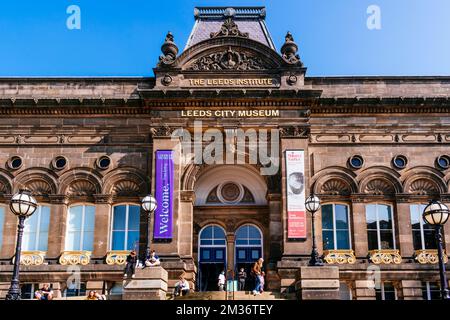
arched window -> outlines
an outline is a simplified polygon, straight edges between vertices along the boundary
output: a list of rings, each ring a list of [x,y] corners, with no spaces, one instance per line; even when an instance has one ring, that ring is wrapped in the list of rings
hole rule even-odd
[[[323,246],[323,250],[332,250],[351,249],[350,239],[348,206],[341,204],[326,204],[322,206],[322,224]]]
[[[0,206],[0,250],[1,252],[3,237],[3,227],[4,223],[5,209],[4,207]]]
[[[118,205],[113,207],[112,227],[111,236],[111,250],[132,250],[137,248],[139,241],[140,212],[140,206],[136,205],[130,205]]]
[[[368,244],[369,250],[395,249],[394,222],[393,220],[392,207],[388,205],[382,204],[368,204],[366,207],[366,218],[368,237]]]
[[[242,267],[241,263],[242,264],[251,263],[262,257],[262,235],[260,230],[256,226],[250,225],[242,225],[236,232],[235,239],[236,249],[236,261],[238,268]]]
[[[221,227],[214,225],[210,226],[208,226],[203,229],[200,234],[200,246],[222,246],[226,245],[226,239],[224,230]]]
[[[22,247],[24,251],[47,251],[48,247],[48,236],[50,217],[50,207],[46,206],[38,206],[36,212],[25,220],[24,232],[23,237],[23,247]]]
[[[262,245],[262,236],[260,230],[256,227],[252,225],[244,225],[239,228],[236,233],[236,245],[241,246],[258,246]]]
[[[411,204],[410,207],[411,222],[413,239],[413,245],[415,250],[437,249],[435,234],[435,230],[433,226],[426,223],[423,219],[422,215],[425,208],[427,204]]]
[[[92,251],[93,249],[94,236],[95,218],[95,206],[89,205],[77,205],[69,208],[67,220],[67,230],[66,235],[65,250],[70,251]]]

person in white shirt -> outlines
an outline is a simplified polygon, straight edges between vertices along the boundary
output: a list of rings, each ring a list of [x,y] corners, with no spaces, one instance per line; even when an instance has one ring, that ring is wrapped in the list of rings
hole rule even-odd
[[[182,276],[180,276],[179,280],[180,281],[175,284],[175,288],[174,295],[176,296],[180,295],[183,296],[187,295],[190,291],[190,286],[188,281]]]
[[[222,271],[219,276],[218,279],[218,285],[219,291],[224,291],[225,284],[225,280],[226,280],[224,271]]]

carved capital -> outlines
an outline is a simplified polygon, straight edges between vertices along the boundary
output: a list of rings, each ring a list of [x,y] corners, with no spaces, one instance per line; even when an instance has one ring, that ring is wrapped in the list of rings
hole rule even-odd
[[[310,134],[310,128],[305,126],[288,126],[284,127],[280,127],[280,134],[281,138],[308,138]]]
[[[175,132],[175,128],[172,128],[166,125],[162,125],[164,126],[154,127],[153,126],[150,130],[150,131],[152,138],[159,137],[170,137],[173,132],[174,130]]]
[[[195,192],[192,190],[182,190],[184,191],[180,191],[180,200],[183,202],[190,202],[194,203],[195,201]]]

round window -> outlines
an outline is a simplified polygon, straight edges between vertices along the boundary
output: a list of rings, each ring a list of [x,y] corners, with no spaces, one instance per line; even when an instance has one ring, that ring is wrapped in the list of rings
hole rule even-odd
[[[103,156],[99,158],[98,158],[97,162],[97,166],[101,169],[106,169],[110,166],[111,162],[111,159],[107,156]]]
[[[436,161],[438,166],[442,169],[448,169],[450,166],[450,157],[446,155],[444,155],[439,157],[438,157]]]
[[[364,163],[364,161],[362,157],[358,155],[354,155],[349,159],[349,163],[352,168],[358,169],[362,167]]]
[[[17,156],[14,156],[10,158],[8,162],[8,167],[11,169],[16,170],[22,167],[23,162],[21,157]]]
[[[244,193],[243,187],[239,184],[232,182],[225,182],[219,186],[217,195],[218,195],[219,200],[223,203],[228,204],[233,204],[238,203],[242,200]]]
[[[393,164],[396,168],[401,169],[405,168],[407,164],[407,158],[404,156],[402,155],[398,155],[393,158]]]
[[[66,158],[62,156],[57,156],[53,161],[53,167],[58,170],[64,169],[65,168],[67,164],[67,160]]]

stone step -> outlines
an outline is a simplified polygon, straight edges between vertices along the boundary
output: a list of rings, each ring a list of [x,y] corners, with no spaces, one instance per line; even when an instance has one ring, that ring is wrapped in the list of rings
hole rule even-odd
[[[280,293],[276,292],[264,292],[258,295],[254,295],[249,291],[235,291],[234,294],[234,300],[286,300],[281,297]],[[194,292],[182,297],[176,297],[175,300],[227,300],[227,292],[211,291],[207,292]],[[229,300],[233,300],[233,293],[228,293]]]

